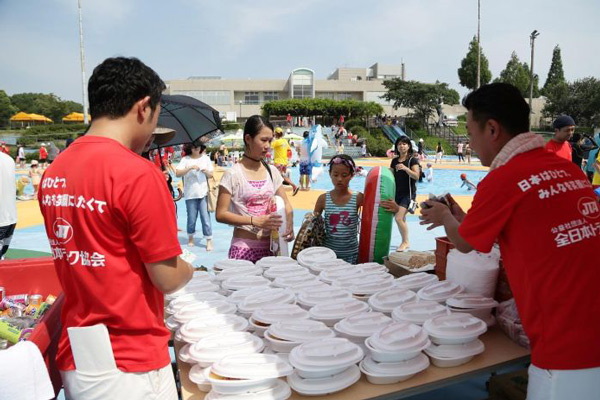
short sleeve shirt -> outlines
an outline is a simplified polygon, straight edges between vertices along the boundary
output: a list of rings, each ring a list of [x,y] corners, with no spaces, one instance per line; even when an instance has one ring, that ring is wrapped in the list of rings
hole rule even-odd
[[[274,150],[274,163],[280,165],[287,165],[288,163],[287,150],[289,149],[289,145],[286,139],[280,138],[273,141],[271,145]]]
[[[572,149],[571,144],[567,141],[561,143],[552,139],[547,142],[546,147],[548,151],[556,154],[556,155],[569,161],[572,161]]]
[[[600,335],[600,298],[597,291],[600,269],[598,250],[600,246],[600,208],[590,185],[582,171],[574,164],[539,148],[516,156],[506,164],[492,171],[480,182],[471,207],[459,228],[459,234],[477,251],[488,252],[498,240],[503,261],[523,324],[532,346],[532,363],[542,369],[580,369],[600,366],[600,346],[592,346]]]
[[[399,202],[400,197],[408,196],[411,190],[413,195],[416,193],[416,180],[412,179],[408,175],[405,171],[395,169],[399,162],[398,156],[391,160],[391,164],[390,167],[394,174],[396,186],[396,202]],[[415,165],[419,165],[418,159],[414,157],[410,157],[401,163],[403,164],[411,169]],[[409,183],[411,187],[409,191]]]
[[[75,368],[66,328],[103,324],[107,326],[117,367],[124,372],[143,372],[162,368],[170,363],[168,344],[170,334],[164,325],[164,296],[152,283],[144,264],[158,262],[177,256],[181,251],[177,236],[174,204],[166,186],[164,176],[154,165],[112,139],[85,135],[76,141],[50,165],[43,175],[38,197],[57,273],[66,297],[61,316],[63,326],[57,356],[58,367],[62,370],[71,370]]]
[[[199,170],[191,170],[183,176],[184,186],[184,196],[186,200],[204,198],[208,193],[208,185],[206,175],[201,170],[206,170],[212,172],[214,168],[210,159],[205,153],[202,156],[196,159],[187,156],[181,159],[175,170],[183,170],[193,165],[198,165]]]

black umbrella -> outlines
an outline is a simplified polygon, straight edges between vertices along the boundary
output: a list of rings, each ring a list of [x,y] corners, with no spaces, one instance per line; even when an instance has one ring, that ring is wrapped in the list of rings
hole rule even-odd
[[[174,129],[176,133],[172,140],[160,147],[171,146],[193,142],[203,138],[202,141],[206,141],[219,132],[221,128],[221,120],[218,111],[206,104],[194,98],[183,95],[162,95],[161,100],[161,110],[158,122],[158,126]],[[152,148],[157,148],[154,144]]]

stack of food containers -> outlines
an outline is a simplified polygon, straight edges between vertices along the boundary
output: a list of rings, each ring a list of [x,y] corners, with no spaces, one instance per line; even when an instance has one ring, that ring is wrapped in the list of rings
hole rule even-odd
[[[361,371],[366,375],[369,382],[376,384],[390,384],[406,380],[429,367],[429,359],[422,353],[431,343],[426,333],[417,325],[405,322],[393,322],[364,340],[369,354],[360,364]]]
[[[400,288],[410,290],[416,292],[422,288],[439,281],[439,279],[436,275],[423,272],[415,273],[402,276],[396,279],[396,286]]]
[[[320,303],[312,307],[309,311],[311,319],[323,322],[328,326],[333,326],[342,319],[370,310],[369,306],[365,302],[351,298],[349,299],[344,299],[337,301]]]
[[[498,302],[493,299],[481,296],[482,295],[463,293],[447,300],[446,304],[449,310],[454,313],[468,313],[486,322],[487,326],[491,326],[495,323],[495,319],[492,313],[493,308],[498,307]]]
[[[445,315],[449,313],[446,307],[434,301],[415,301],[402,304],[393,309],[392,314],[393,320],[399,322],[409,322],[418,325],[422,325],[426,320],[439,315]]]
[[[252,316],[250,317],[249,322],[253,328],[255,333],[261,337],[271,324],[278,322],[296,321],[309,318],[309,313],[298,305],[292,304],[269,304],[253,312]]]
[[[331,286],[323,283],[324,286],[320,286],[303,289],[297,293],[297,301],[300,306],[307,310],[317,305],[317,304],[353,298],[351,292],[347,290]]]
[[[417,297],[415,292],[397,287],[394,287],[377,292],[368,299],[368,303],[373,310],[385,313],[390,315],[395,308],[403,304],[416,301]]]
[[[165,324],[170,330],[175,331],[183,324],[197,317],[200,317],[205,315],[234,314],[236,311],[236,306],[233,304],[224,300],[207,300],[205,301],[198,301],[184,306],[173,315],[167,318]]]
[[[309,268],[313,265],[320,262],[336,260],[337,257],[334,251],[329,248],[316,246],[314,247],[307,248],[299,252],[297,256],[297,260],[300,265],[304,267]]]
[[[257,293],[252,294],[244,298],[238,305],[238,312],[244,317],[248,318],[257,310],[271,304],[295,304],[295,293],[289,289],[275,288],[265,288],[265,289]]]
[[[269,345],[270,349],[278,353],[288,353],[297,346],[304,343],[335,337],[334,331],[321,322],[308,319],[303,320],[289,321],[283,321],[272,323],[264,333],[264,337]]]
[[[332,259],[334,260],[321,261],[317,261],[308,266],[311,272],[315,275],[319,275],[321,272],[326,271],[332,268],[339,267],[349,267],[352,265],[341,259]]]
[[[442,304],[445,304],[446,300],[455,296],[463,292],[464,290],[462,286],[457,284],[450,281],[445,280],[440,282],[433,283],[421,289],[417,292],[417,296],[422,300],[427,301],[435,301]]]
[[[271,281],[263,276],[253,275],[239,275],[237,276],[233,276],[227,279],[222,282],[221,287],[225,295],[228,296],[236,291],[252,287],[270,287]],[[225,274],[227,271],[222,273]]]
[[[375,333],[381,330],[392,322],[391,318],[379,312],[364,312],[345,318],[335,324],[333,329],[337,332],[338,336],[346,338],[352,342],[358,344],[366,352],[365,339]]]
[[[212,300],[226,300],[226,297],[216,292],[201,292],[197,293],[190,293],[174,298],[165,308],[166,317],[174,315],[178,311],[185,306],[196,302]]]

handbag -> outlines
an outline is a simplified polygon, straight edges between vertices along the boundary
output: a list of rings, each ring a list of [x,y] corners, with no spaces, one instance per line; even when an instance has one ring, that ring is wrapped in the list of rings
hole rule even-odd
[[[409,188],[409,200],[410,198],[409,204],[407,208],[407,212],[413,215],[418,207],[418,203],[412,198],[412,190],[411,179],[412,179],[409,174],[408,184]],[[412,156],[408,163],[410,169],[410,161],[412,160]]]
[[[208,191],[208,202],[207,207],[209,212],[214,212],[216,211],[218,192],[218,187],[216,181],[214,177],[210,177],[212,178],[207,179]]]

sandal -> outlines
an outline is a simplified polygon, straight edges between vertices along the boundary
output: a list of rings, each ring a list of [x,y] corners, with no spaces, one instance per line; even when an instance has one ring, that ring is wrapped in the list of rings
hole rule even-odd
[[[298,193],[299,189],[299,188],[297,185],[293,191],[292,197],[293,196],[294,196]]]

